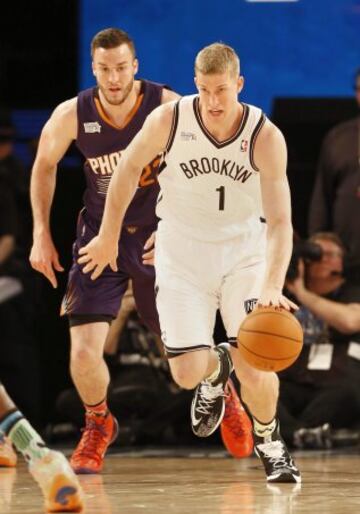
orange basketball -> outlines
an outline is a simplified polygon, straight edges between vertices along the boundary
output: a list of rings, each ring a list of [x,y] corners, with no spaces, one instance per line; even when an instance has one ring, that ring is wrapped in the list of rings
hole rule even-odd
[[[238,334],[238,347],[241,354],[244,358],[252,367],[265,371],[280,371],[290,366],[297,358],[302,350],[303,342],[303,330],[298,320],[289,312],[283,308],[275,307],[258,307],[245,318],[240,327]]]

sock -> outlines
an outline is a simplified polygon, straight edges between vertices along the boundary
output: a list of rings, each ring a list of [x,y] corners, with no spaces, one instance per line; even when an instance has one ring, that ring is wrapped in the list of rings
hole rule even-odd
[[[10,439],[16,448],[24,457],[28,463],[38,460],[48,454],[49,450],[40,436],[34,429],[26,419],[22,417],[12,426],[7,435]]]
[[[23,416],[21,412],[16,408],[9,410],[5,415],[5,416],[0,419],[0,432],[3,432],[6,436],[8,433],[11,429],[19,420],[23,418]]]
[[[84,404],[86,411],[87,414],[101,416],[106,417],[109,412],[109,410],[107,404],[107,399],[105,398],[100,402],[94,405],[90,405]]]
[[[265,438],[271,436],[272,434],[275,430],[277,425],[277,421],[276,417],[272,418],[274,419],[268,423],[263,423],[259,422],[256,418],[252,417],[254,429],[255,434],[259,437]]]
[[[217,361],[217,366],[215,370],[207,377],[206,376],[206,381],[210,382],[211,383],[215,381],[218,378],[221,371],[221,367],[220,354],[217,352],[216,352],[218,360]]]

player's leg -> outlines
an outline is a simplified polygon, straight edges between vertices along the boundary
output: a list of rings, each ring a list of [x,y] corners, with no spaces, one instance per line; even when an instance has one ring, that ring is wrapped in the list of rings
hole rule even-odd
[[[230,365],[228,354],[221,346],[215,350],[211,347],[197,349],[187,348],[188,342],[179,343],[178,337],[182,337],[180,330],[176,329],[176,336],[164,336],[170,332],[165,327],[162,335],[172,342],[164,344],[169,358],[169,364],[172,375],[176,383],[185,389],[192,389],[204,380],[204,385],[196,390],[192,407],[192,424],[194,432],[200,435],[209,435],[217,428],[223,414],[223,398],[219,393],[223,394],[223,386],[217,387],[215,395],[212,386],[207,378],[212,377],[220,383],[220,375],[228,377]],[[156,333],[161,333],[158,324],[157,310],[153,308],[154,296],[153,288],[147,287],[142,280],[136,281],[133,277],[134,291],[137,296],[136,303],[143,321]],[[210,426],[207,422],[205,427],[203,426],[210,415],[211,411],[210,406],[221,405],[216,409],[218,414],[211,418],[213,422]],[[214,325],[214,318],[210,320],[206,313],[203,324],[210,327]],[[192,329],[189,337],[192,343],[197,340],[196,332]],[[180,352],[174,353],[179,344],[185,346]],[[212,337],[208,333],[206,338],[212,346]],[[197,317],[197,324],[201,324],[200,313]],[[192,298],[198,298],[198,294],[190,293]],[[197,420],[201,418],[204,422],[197,425]],[[178,312],[176,305],[172,304],[174,308],[173,312]],[[179,295],[178,291],[177,301],[181,301]],[[215,304],[211,311],[217,310]],[[200,409],[200,413],[196,414],[196,409]],[[204,302],[208,302],[208,298],[204,298]],[[223,358],[226,365],[221,364]],[[206,406],[203,410],[203,401]],[[228,398],[232,397],[229,392]],[[171,325],[171,318],[168,318]],[[162,291],[166,291],[160,286]]]
[[[155,269],[151,266],[143,266],[144,270],[137,266],[137,269],[132,269],[131,277],[132,281],[133,293],[136,305],[136,308],[142,322],[152,331],[156,334],[160,336],[160,329],[158,313],[157,311],[155,297]]]
[[[170,312],[177,312],[175,324],[171,323],[174,335],[170,334],[170,338],[177,341],[182,337],[177,325],[183,323],[183,317],[194,315],[190,306],[186,308],[186,312],[179,312],[171,297],[168,302],[161,299],[168,294],[172,294],[173,287],[169,278],[170,268],[162,266],[158,273],[158,280],[155,288],[155,268],[151,266],[146,266],[142,264],[143,245],[153,231],[155,227],[143,228],[132,234],[124,234],[122,243],[128,248],[127,255],[130,256],[129,248],[133,248],[131,262],[127,266],[127,270],[132,280],[133,291],[137,309],[142,321],[152,330],[159,335],[161,334],[155,296],[161,287],[160,301],[166,321]],[[178,352],[183,355],[178,356],[176,350],[165,347],[170,358],[170,368],[174,379],[182,388],[193,389],[205,377],[213,372],[218,362],[217,354],[211,350],[213,344],[212,339],[208,334],[199,337],[209,340],[208,344],[194,348],[194,334],[192,330],[190,336],[192,342],[191,347],[192,355],[187,355],[187,350]],[[181,285],[179,285],[176,301],[181,301]],[[194,292],[186,289],[185,296],[193,296]],[[207,312],[205,324],[209,322]],[[210,319],[210,324],[214,325],[214,320]],[[161,335],[165,338],[166,329]],[[185,299],[182,304],[187,304]],[[194,352],[198,349],[203,351]],[[168,287],[170,291],[167,294]]]
[[[188,389],[196,388],[191,409],[192,427],[195,434],[204,437],[214,432],[221,422],[225,410],[224,389],[232,368],[228,346],[221,345],[214,350],[213,343],[213,333],[218,302],[218,297],[216,293],[220,278],[216,272],[217,264],[214,265],[215,273],[203,266],[209,256],[207,245],[189,239],[179,234],[170,227],[163,226],[161,222],[158,230],[155,252],[156,278],[156,301],[160,319],[161,333],[173,378],[182,387]],[[200,260],[203,254],[204,261]],[[195,254],[197,259],[193,260]]]
[[[103,356],[105,340],[109,330],[109,323],[103,321],[78,324],[80,318],[71,315],[70,319],[71,345],[70,368],[72,378],[85,407],[86,424],[81,439],[70,460],[72,466],[76,473],[97,473],[101,471],[105,454],[108,447],[116,438],[118,430],[117,422],[108,409],[107,400],[107,392],[110,380],[109,372]]]
[[[83,324],[78,324],[80,319],[75,316],[70,316],[70,323],[71,345],[70,367],[71,375],[77,390],[85,405],[95,406],[99,404],[106,398],[110,377],[109,372],[103,357],[104,347],[105,342],[109,329],[109,323],[103,321],[91,322],[91,317],[88,318],[88,322]]]
[[[127,288],[128,276],[121,271],[122,263],[119,256],[118,266],[120,270],[115,273],[108,266],[96,281],[91,280],[90,275],[82,272],[82,266],[78,264],[78,250],[88,242],[96,233],[93,227],[85,223],[80,219],[78,230],[78,237],[74,246],[73,257],[73,264],[69,274],[68,284],[62,305],[62,314],[66,314],[69,318],[71,338],[70,371],[75,385],[84,404],[86,415],[86,425],[79,443],[71,458],[71,464],[76,473],[97,473],[102,470],[104,455],[109,445],[115,440],[117,433],[117,422],[108,410],[107,401],[107,391],[110,379],[108,369],[103,356],[105,342],[111,321],[116,317],[121,303],[121,299]]]
[[[51,512],[77,512],[83,509],[81,488],[77,479],[64,455],[48,448],[40,436],[17,408],[0,383],[0,436],[7,438],[25,458],[29,466],[29,470],[41,488],[45,498],[46,509]],[[11,464],[16,465],[16,455]]]
[[[300,474],[293,461],[279,432],[279,423],[276,415],[279,392],[279,381],[276,373],[259,371],[247,364],[241,357],[237,349],[236,337],[241,322],[249,311],[255,306],[263,280],[265,265],[263,261],[257,261],[244,266],[243,264],[236,267],[225,277],[221,294],[221,312],[226,330],[232,347],[231,352],[236,374],[241,384],[241,399],[252,417],[255,447],[255,451],[263,462],[267,476],[268,482],[301,482]]]
[[[124,268],[131,279],[133,295],[135,300],[137,313],[144,324],[152,331],[156,334],[160,335],[159,319],[155,299],[155,270],[154,266],[143,264],[144,245],[150,236],[156,229],[156,225],[141,227],[132,227],[132,230],[125,228],[122,233],[120,246],[122,249]]]
[[[221,345],[216,348],[193,349],[189,344],[189,340],[184,347],[177,346],[178,342],[174,339],[170,339],[170,345],[167,346],[167,355],[169,359],[169,365],[173,378],[178,385],[185,389],[195,389],[191,409],[191,420],[193,432],[200,437],[206,437],[212,434],[220,424],[224,415],[225,407],[225,387],[232,369],[232,364],[227,348]],[[170,347],[172,351],[180,349],[178,353],[171,353]]]
[[[6,435],[5,430],[1,429],[3,421],[12,413],[17,411],[16,406],[6,392],[4,387],[0,382],[0,467],[12,467],[16,466],[17,458],[16,454],[13,449],[12,444],[10,440]]]
[[[230,377],[225,389],[225,413],[220,427],[222,440],[230,455],[236,458],[242,458],[250,456],[253,451],[254,445],[251,420],[240,400],[240,393],[235,386],[235,384]]]

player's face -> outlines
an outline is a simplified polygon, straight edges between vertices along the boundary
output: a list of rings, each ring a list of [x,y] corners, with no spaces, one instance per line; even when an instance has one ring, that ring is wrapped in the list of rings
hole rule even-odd
[[[307,267],[307,274],[309,278],[316,279],[324,279],[336,276],[341,274],[343,270],[343,251],[336,243],[326,240],[317,240],[315,243],[322,247],[323,255],[321,261],[310,263]]]
[[[221,121],[230,113],[236,109],[238,100],[238,95],[242,89],[244,80],[242,76],[236,77],[228,71],[221,74],[203,74],[199,72],[196,74],[195,83],[198,88],[202,113],[210,120],[214,122]]]
[[[127,44],[123,44],[115,48],[110,49],[98,48],[94,51],[92,67],[99,88],[108,103],[112,105],[119,105],[123,103],[129,95],[133,88],[135,75],[138,69],[138,64]]]

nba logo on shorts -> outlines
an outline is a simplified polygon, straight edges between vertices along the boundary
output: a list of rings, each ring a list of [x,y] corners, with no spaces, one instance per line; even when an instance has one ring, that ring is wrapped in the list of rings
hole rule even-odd
[[[242,141],[241,139],[240,150],[242,152],[246,152],[248,148],[248,141],[243,139]]]
[[[257,303],[258,299],[257,298],[253,298],[244,301],[244,306],[246,314],[248,314],[252,312]]]

